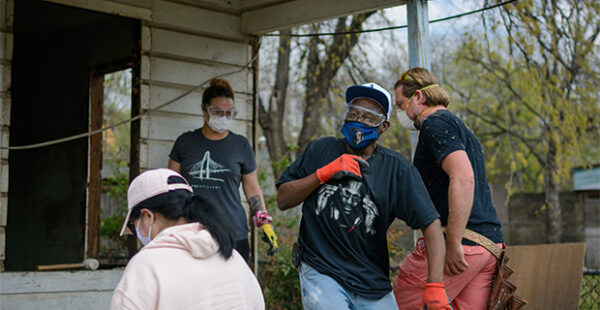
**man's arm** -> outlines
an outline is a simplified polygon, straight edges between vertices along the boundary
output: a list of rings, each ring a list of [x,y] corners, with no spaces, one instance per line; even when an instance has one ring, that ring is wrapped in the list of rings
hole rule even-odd
[[[278,190],[277,202],[279,210],[286,210],[298,206],[302,202],[315,190],[321,185],[316,173],[313,173],[303,178],[283,183],[279,185]]]
[[[427,250],[428,268],[428,276],[427,283],[439,283],[443,282],[443,274],[445,250],[444,239],[441,228],[440,220],[436,219],[425,227],[422,230]]]
[[[471,212],[474,194],[474,176],[471,164],[466,152],[462,150],[451,152],[441,162],[442,169],[448,174],[450,182],[448,190],[448,203],[449,211],[446,238],[446,252],[444,270],[447,274],[459,274],[465,270],[468,265],[464,258],[464,253],[461,242],[463,234]]]
[[[168,168],[178,173],[181,173],[180,169],[181,165],[181,164],[171,159],[169,159],[168,166]]]
[[[247,174],[242,174],[242,187],[250,207],[250,214],[254,215],[258,211],[262,210],[266,210],[262,191],[259,185],[257,174],[257,169],[252,172]]]

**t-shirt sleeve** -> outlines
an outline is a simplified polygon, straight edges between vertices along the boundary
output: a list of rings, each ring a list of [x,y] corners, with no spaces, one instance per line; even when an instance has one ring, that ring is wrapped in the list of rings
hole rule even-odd
[[[406,222],[407,225],[414,229],[419,229],[424,227],[439,217],[439,215],[435,208],[416,168],[412,164],[404,169],[406,170],[400,176],[398,199],[394,208],[394,213],[396,217]]]
[[[440,165],[443,159],[452,152],[459,150],[466,150],[465,146],[458,133],[459,131],[457,125],[453,124],[451,120],[445,120],[437,118],[431,119],[432,123],[422,128],[422,133],[420,136],[421,141],[427,149],[431,151],[435,159],[436,164]]]
[[[242,152],[243,156],[241,164],[241,173],[243,174],[247,174],[253,172],[257,167],[253,151],[248,140],[244,137],[242,137],[241,149],[240,151]]]
[[[311,169],[307,167],[313,165],[310,163],[312,156],[311,154],[313,150],[315,141],[313,141],[307,145],[305,150],[296,160],[296,161],[286,168],[276,183],[276,187],[278,187],[282,184],[291,181],[303,178],[309,175],[315,171],[310,171]]]
[[[174,161],[179,163],[183,160],[182,156],[183,138],[183,134],[176,139],[176,140],[173,146],[169,155],[169,158]]]

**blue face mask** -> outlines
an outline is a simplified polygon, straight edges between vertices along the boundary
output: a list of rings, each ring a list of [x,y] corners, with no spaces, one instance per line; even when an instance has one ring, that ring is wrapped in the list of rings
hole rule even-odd
[[[378,127],[373,127],[354,121],[346,121],[340,131],[344,136],[348,144],[354,149],[361,149],[367,146],[373,141],[377,140],[378,136]]]
[[[139,227],[141,222],[141,216],[140,218],[137,225],[136,226],[136,234],[138,238],[144,246],[151,242],[151,237],[152,222],[150,225],[147,237],[143,237],[140,233],[139,231]]]

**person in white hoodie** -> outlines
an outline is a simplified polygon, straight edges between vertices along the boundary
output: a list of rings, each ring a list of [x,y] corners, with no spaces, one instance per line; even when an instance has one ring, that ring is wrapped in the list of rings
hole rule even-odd
[[[258,281],[240,254],[234,250],[234,241],[230,222],[217,207],[212,205],[200,196],[194,196],[192,188],[180,174],[168,169],[157,169],[144,172],[134,179],[128,188],[128,212],[120,235],[135,233],[144,246],[128,263],[114,292],[111,303],[111,309],[265,309],[264,300]]]

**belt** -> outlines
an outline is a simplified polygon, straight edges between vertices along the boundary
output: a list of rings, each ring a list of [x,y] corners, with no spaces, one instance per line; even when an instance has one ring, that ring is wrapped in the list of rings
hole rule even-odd
[[[498,245],[488,238],[472,230],[465,228],[463,235],[463,238],[473,242],[485,248],[497,258],[501,259],[503,251]],[[443,233],[446,233],[447,227],[442,227]]]

